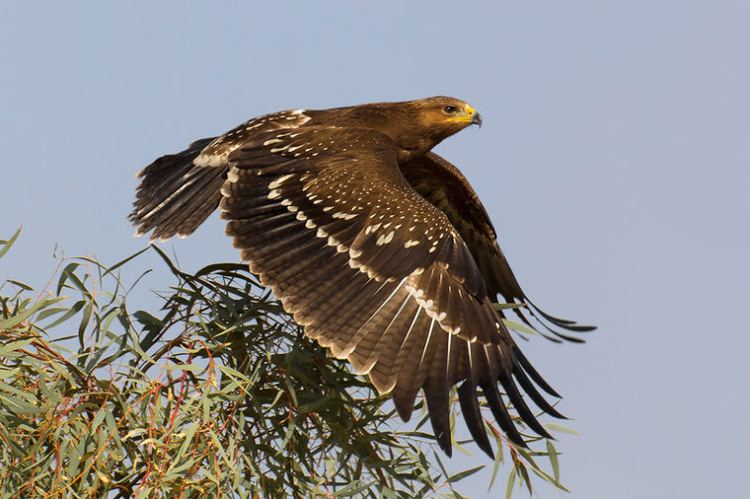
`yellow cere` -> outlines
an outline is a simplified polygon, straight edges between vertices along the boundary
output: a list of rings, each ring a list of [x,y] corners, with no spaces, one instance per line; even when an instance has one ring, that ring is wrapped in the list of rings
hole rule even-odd
[[[463,123],[470,123],[473,119],[477,112],[471,105],[465,104],[463,108],[464,112],[450,117],[450,119]]]

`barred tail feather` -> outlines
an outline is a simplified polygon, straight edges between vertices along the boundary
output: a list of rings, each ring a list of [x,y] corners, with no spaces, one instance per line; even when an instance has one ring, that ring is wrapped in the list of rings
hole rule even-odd
[[[194,142],[185,150],[176,154],[163,156],[144,168],[137,176],[142,181],[138,187],[133,210],[129,216],[130,221],[137,227],[136,235],[142,235],[152,231],[151,239],[168,239],[174,236],[186,236],[195,231],[218,206],[221,199],[220,189],[227,172],[227,166],[196,166],[193,161],[214,138],[206,138]]]

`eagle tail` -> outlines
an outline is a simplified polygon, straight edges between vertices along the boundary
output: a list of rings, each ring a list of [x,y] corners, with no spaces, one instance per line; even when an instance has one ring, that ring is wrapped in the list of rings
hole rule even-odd
[[[195,231],[218,206],[221,199],[220,190],[226,176],[227,166],[196,166],[193,161],[214,138],[196,140],[184,151],[170,155],[162,156],[139,172],[137,177],[142,181],[138,187],[133,210],[128,218],[136,227],[137,237],[152,231],[151,239],[166,240],[176,235],[183,237]]]

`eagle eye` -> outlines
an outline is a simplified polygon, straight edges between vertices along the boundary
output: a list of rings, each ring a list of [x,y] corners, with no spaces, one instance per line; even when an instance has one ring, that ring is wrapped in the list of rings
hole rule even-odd
[[[458,109],[454,106],[450,105],[448,105],[443,108],[444,113],[449,114],[454,114],[456,113]]]

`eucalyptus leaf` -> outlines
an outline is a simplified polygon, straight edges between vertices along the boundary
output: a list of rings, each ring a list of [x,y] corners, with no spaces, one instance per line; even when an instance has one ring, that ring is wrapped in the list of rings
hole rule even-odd
[[[19,226],[19,227],[11,237],[7,240],[0,240],[0,258],[4,256],[11,248],[14,244],[22,232],[23,226]]]

